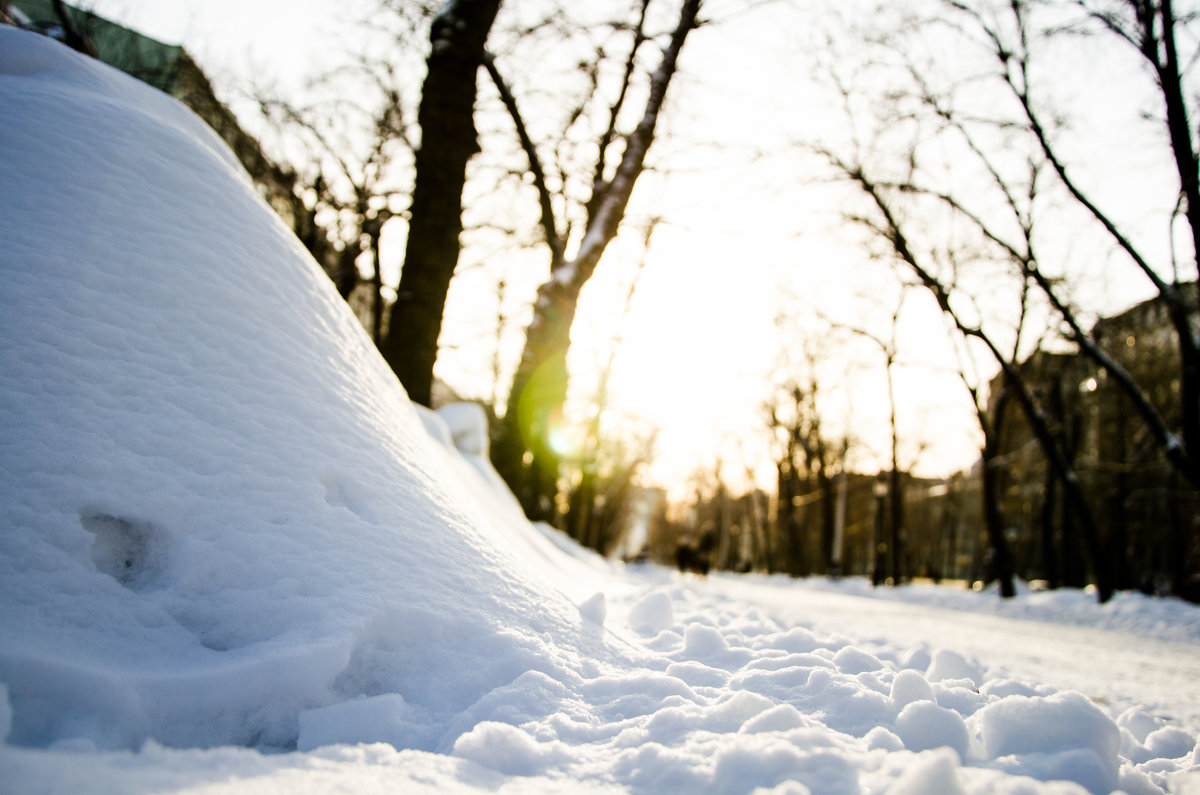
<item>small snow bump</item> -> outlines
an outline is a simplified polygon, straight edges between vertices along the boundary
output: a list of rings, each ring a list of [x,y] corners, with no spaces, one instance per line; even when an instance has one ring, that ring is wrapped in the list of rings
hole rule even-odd
[[[685,628],[683,655],[690,658],[709,657],[722,652],[728,649],[728,644],[723,635],[715,628],[699,624],[691,624]]]
[[[1111,791],[1117,785],[1121,736],[1117,725],[1083,694],[1068,691],[1045,697],[1010,696],[985,706],[970,719],[973,729],[979,733],[981,753],[986,761],[1005,757],[1011,772],[1043,779],[1062,778],[1074,781],[1093,791]]]
[[[678,678],[693,687],[724,687],[730,682],[730,674],[723,670],[705,665],[696,661],[688,660],[680,662],[671,663],[666,670],[667,675]]]
[[[949,649],[939,649],[934,652],[925,677],[931,682],[939,682],[949,680],[968,680],[977,688],[983,679],[983,671],[981,666],[962,655]]]
[[[1126,730],[1140,743],[1144,743],[1150,733],[1160,728],[1164,725],[1162,721],[1135,707],[1131,707],[1123,712],[1117,717],[1116,724],[1121,728]]]
[[[1196,739],[1186,732],[1176,726],[1167,726],[1150,733],[1145,740],[1145,746],[1155,757],[1173,759],[1184,757],[1196,747]]]
[[[909,651],[902,659],[900,667],[906,669],[911,669],[923,672],[928,669],[932,661],[932,656],[928,650],[920,646]]]
[[[843,673],[856,674],[878,671],[884,668],[884,664],[875,656],[854,646],[848,646],[841,649],[835,654],[833,662]]]
[[[897,707],[901,709],[917,701],[935,701],[933,689],[927,680],[919,672],[907,669],[897,673],[892,683],[890,697]]]
[[[779,704],[756,715],[745,722],[738,732],[750,734],[772,732],[783,732],[811,725],[812,721],[804,716],[800,711],[790,704]]]
[[[541,774],[548,768],[564,762],[569,756],[567,748],[559,741],[541,742],[522,729],[505,723],[486,721],[478,724],[455,741],[452,754],[509,775],[530,776]]]
[[[922,751],[945,747],[951,748],[957,753],[960,760],[966,758],[968,749],[969,735],[963,717],[953,710],[943,708],[930,701],[916,701],[906,706],[897,717],[895,730],[907,749],[914,751]]]
[[[586,621],[599,626],[603,626],[607,613],[607,601],[604,592],[597,592],[581,603],[578,607],[582,618]]]
[[[904,745],[900,738],[893,732],[881,726],[876,726],[867,732],[863,739],[866,746],[869,750],[882,750],[892,752],[904,750]]]
[[[798,653],[811,652],[818,648],[822,645],[813,633],[803,627],[795,627],[778,636],[774,641],[773,647],[781,650]]]
[[[632,608],[629,617],[630,628],[643,635],[654,635],[671,627],[675,623],[670,598],[664,591],[653,591],[640,599]]]
[[[489,431],[487,415],[482,406],[476,403],[466,402],[456,402],[441,407],[435,412],[443,421],[452,439],[453,446],[461,452],[470,455],[484,457],[489,456]]]
[[[996,679],[985,683],[980,689],[981,694],[995,698],[1004,698],[1015,695],[1029,697],[1044,695],[1035,687],[1026,683],[1010,679]]]
[[[887,791],[888,795],[928,795],[933,792],[942,795],[965,795],[965,791],[958,779],[959,762],[951,751],[938,749],[921,754],[916,761]]]

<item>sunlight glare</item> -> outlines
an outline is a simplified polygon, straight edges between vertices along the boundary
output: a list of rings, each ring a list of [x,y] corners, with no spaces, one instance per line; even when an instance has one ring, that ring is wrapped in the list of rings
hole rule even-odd
[[[610,405],[622,414],[655,429],[655,454],[649,478],[676,490],[696,471],[739,456],[731,446],[751,444],[746,438],[763,433],[762,406],[773,353],[773,316],[775,308],[764,258],[741,249],[719,250],[701,247],[682,233],[663,234],[656,242],[647,267],[643,270],[628,314],[621,323],[600,318],[620,310],[599,301],[604,291],[595,290],[582,305],[573,336],[577,359],[572,371],[582,382],[589,378],[586,364],[603,358],[614,337],[611,328],[621,326],[608,392]],[[746,465],[738,460],[734,467],[744,470]]]
[[[546,433],[546,443],[557,456],[564,461],[571,462],[582,460],[587,451],[587,441],[585,432],[580,424],[566,422],[559,416],[551,421]]]

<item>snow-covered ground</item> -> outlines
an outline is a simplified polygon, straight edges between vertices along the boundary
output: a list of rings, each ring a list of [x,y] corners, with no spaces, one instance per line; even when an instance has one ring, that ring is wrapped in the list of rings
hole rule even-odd
[[[1200,610],[1180,603],[1124,594],[1105,607],[1079,592],[1028,593],[1013,601],[928,585],[877,592],[858,579],[838,583],[724,576],[697,579],[650,567],[622,567],[576,549],[525,521],[487,463],[481,412],[462,405],[431,413],[413,407],[323,275],[261,201],[216,136],[174,101],[45,39],[0,27],[0,384],[0,792],[616,792],[945,793],[1200,792]]]

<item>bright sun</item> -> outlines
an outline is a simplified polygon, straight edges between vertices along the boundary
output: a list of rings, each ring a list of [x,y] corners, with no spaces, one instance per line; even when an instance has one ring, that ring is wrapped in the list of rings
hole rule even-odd
[[[582,394],[595,394],[596,376],[604,370],[614,339],[618,340],[608,386],[609,405],[636,427],[655,429],[654,459],[648,475],[674,492],[685,487],[691,473],[722,461],[744,470],[742,459],[763,458],[746,448],[764,444],[763,403],[775,349],[773,320],[776,308],[768,281],[750,265],[736,261],[732,252],[693,251],[682,240],[670,245],[655,245],[656,257],[642,270],[628,313],[624,312],[628,284],[601,284],[587,293],[572,333],[572,376]]]

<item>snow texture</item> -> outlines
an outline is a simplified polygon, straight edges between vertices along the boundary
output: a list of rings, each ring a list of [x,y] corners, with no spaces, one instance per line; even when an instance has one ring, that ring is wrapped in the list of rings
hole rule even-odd
[[[1013,602],[932,587],[876,591],[867,583],[719,576],[701,580],[652,567],[611,564],[528,522],[487,462],[486,421],[478,407],[452,406],[435,413],[412,406],[324,275],[260,199],[219,139],[177,102],[44,38],[0,26],[0,222],[3,226],[0,361],[0,790],[16,792],[470,792],[965,793],[1196,792],[1200,790],[1199,621],[1194,607],[1125,593],[1103,608],[1083,593],[1023,594]]]

